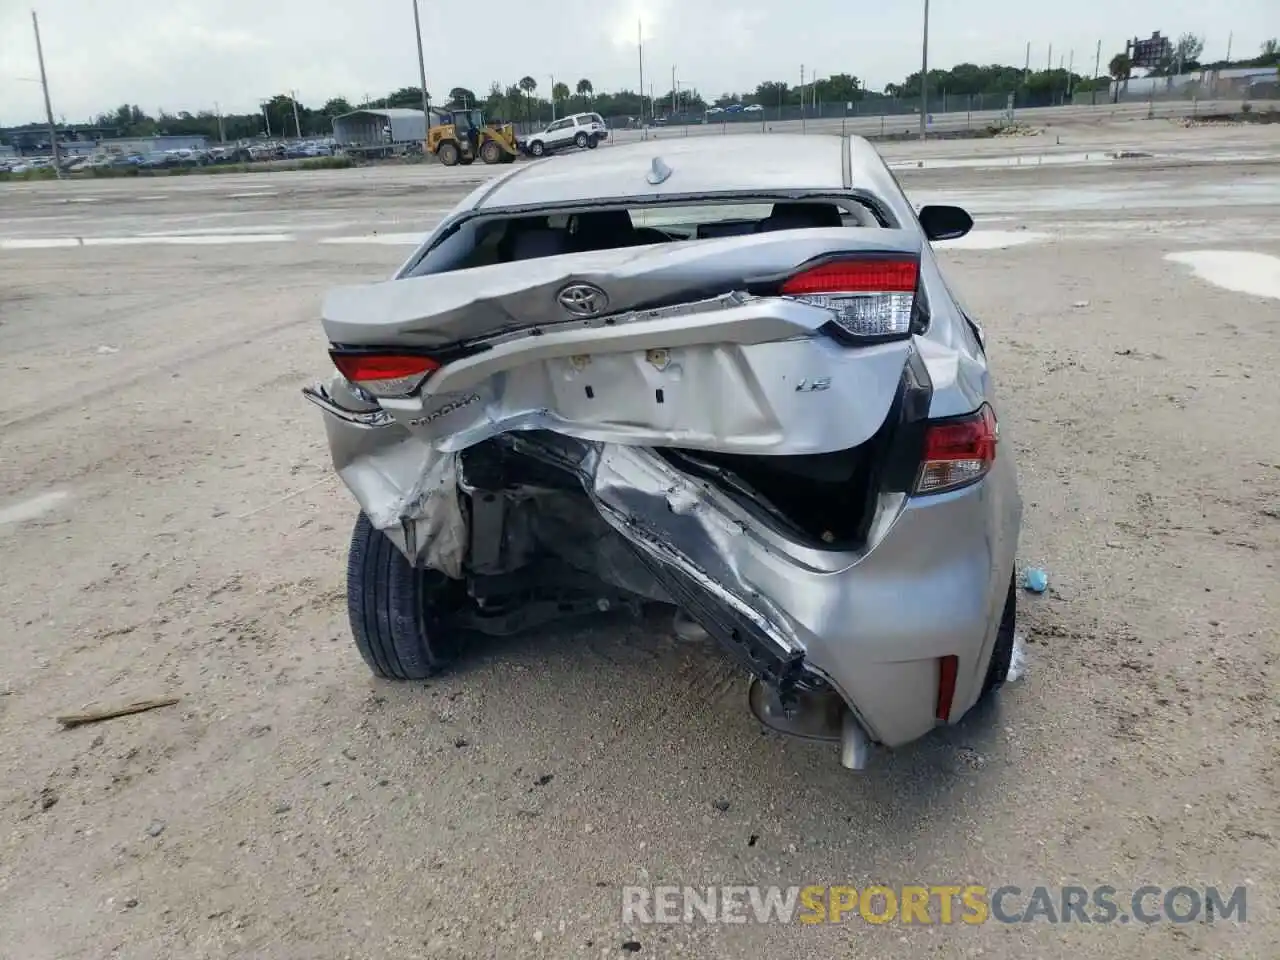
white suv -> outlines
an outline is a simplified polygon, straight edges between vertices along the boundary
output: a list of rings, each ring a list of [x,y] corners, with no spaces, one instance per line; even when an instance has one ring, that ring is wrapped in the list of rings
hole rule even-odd
[[[600,115],[596,113],[581,113],[562,118],[551,123],[545,130],[531,135],[523,140],[522,145],[526,152],[536,157],[573,145],[579,148],[594,149],[600,141],[607,139],[609,131]]]

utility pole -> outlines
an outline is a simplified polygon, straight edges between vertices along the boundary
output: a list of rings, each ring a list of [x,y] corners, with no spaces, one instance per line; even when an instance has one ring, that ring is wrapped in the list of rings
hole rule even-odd
[[[55,171],[55,176],[59,179],[63,178],[60,162],[60,155],[50,98],[39,30],[37,14],[33,9],[32,19],[42,87],[51,146],[52,160]]]
[[[217,117],[219,138],[220,143],[225,143],[225,134],[223,122],[223,117],[220,110],[220,104],[215,101],[215,112]]]
[[[928,109],[927,100],[928,46],[928,40],[929,0],[924,0],[924,12],[922,42],[921,93],[920,116],[920,138],[922,142],[926,140]]]
[[[429,152],[428,141],[430,126],[429,96],[426,85],[425,62],[420,22],[420,17],[418,0],[413,0],[413,10],[420,78],[420,85],[424,118],[424,134],[423,143],[424,155]]]
[[[1233,38],[1233,30],[1229,34],[1227,47],[1226,60],[1228,64],[1230,63]]]
[[[269,140],[271,136],[270,120],[266,102],[262,103],[262,113],[263,113],[266,131],[266,136]]]
[[[643,111],[644,103],[644,94],[645,90],[644,79],[643,42],[642,20],[637,20],[637,27],[638,52],[639,62],[639,78],[640,114],[639,118],[642,129],[644,128],[644,115]]]
[[[804,84],[805,78],[804,64],[800,65],[800,101],[802,128],[802,133],[805,133],[805,88]]]
[[[1029,72],[1031,45],[1029,40],[1026,45],[1026,56],[1024,70],[1024,87],[1029,81]]]
[[[297,139],[301,140],[302,136],[301,132],[296,90],[291,90],[291,97],[295,124],[295,128]]]
[[[1097,80],[1099,76],[1100,67],[1101,45],[1102,42],[1100,38],[1097,43],[1095,58],[1095,69],[1093,73],[1093,78],[1091,98],[1091,105],[1096,105],[1096,92]]]
[[[676,68],[673,64],[672,69],[672,111],[673,117],[677,110],[677,103]]]
[[[1047,64],[1046,69],[1047,72],[1051,72],[1052,68],[1052,44],[1050,43],[1048,50]]]
[[[554,75],[550,74],[548,76],[551,81],[550,97],[549,97],[551,104],[551,122],[555,123],[556,117],[556,107],[555,84],[555,80]]]

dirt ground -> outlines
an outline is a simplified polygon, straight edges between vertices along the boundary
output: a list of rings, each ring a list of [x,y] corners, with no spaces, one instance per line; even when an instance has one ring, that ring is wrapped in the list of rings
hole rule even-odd
[[[330,471],[320,420],[297,389],[328,366],[315,312],[326,286],[387,275],[407,252],[396,232],[422,230],[463,193],[444,181],[410,192],[362,175],[347,192],[260,185],[260,196],[174,195],[156,202],[122,187],[74,208],[49,191],[0,192],[0,239],[81,238],[81,245],[0,249],[0,793],[0,958],[372,958],[538,956],[1133,958],[1280,956],[1275,897],[1278,884],[1280,449],[1275,382],[1280,363],[1280,301],[1219,288],[1164,257],[1174,251],[1225,249],[1280,256],[1280,178],[1274,163],[1148,164],[901,173],[909,194],[968,201],[980,221],[971,242],[941,254],[957,290],[986,326],[1000,391],[1001,423],[1017,457],[1026,507],[1020,561],[1049,571],[1048,594],[1021,598],[1029,671],[990,706],[855,775],[840,768],[835,750],[764,734],[746,711],[744,678],[713,648],[674,640],[663,624],[600,621],[481,647],[459,668],[429,683],[398,685],[372,680],[348,638],[343,577],[353,504]],[[873,884],[1246,886],[1247,923],[902,925],[623,925],[620,890],[627,884]],[[169,693],[182,699],[168,708],[63,732],[55,714]]]

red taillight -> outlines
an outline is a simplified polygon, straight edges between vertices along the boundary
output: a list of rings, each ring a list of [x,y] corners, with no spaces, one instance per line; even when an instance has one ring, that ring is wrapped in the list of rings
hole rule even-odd
[[[949,720],[955,692],[958,672],[958,657],[954,655],[949,655],[939,658],[939,677],[936,707],[936,719],[945,722]]]
[[[995,459],[998,436],[997,422],[992,408],[985,403],[977,413],[967,417],[931,424],[926,428],[923,461],[915,489],[916,494],[933,494],[962,487],[985,476]]]
[[[441,365],[432,358],[418,355],[330,350],[330,356],[335,366],[345,378],[376,396],[402,396],[412,392],[426,376],[438,369]]]
[[[828,262],[808,269],[788,279],[783,285],[781,291],[784,295],[798,296],[817,293],[914,293],[917,284],[918,264],[913,260],[875,259],[858,260],[851,259]]]
[[[875,257],[831,261],[808,268],[786,280],[781,286],[779,293],[831,310],[834,323],[850,335],[867,338],[904,337],[910,335],[919,273],[918,260],[903,258]]]

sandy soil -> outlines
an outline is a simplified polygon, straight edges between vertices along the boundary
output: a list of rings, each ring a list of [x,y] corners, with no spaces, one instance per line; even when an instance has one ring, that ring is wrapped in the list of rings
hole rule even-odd
[[[50,194],[5,192],[0,238],[280,227],[291,241],[0,251],[0,696],[0,958],[624,956],[759,957],[1260,957],[1280,956],[1273,893],[1280,885],[1277,680],[1280,435],[1275,428],[1280,301],[1218,289],[1164,254],[1214,246],[1280,256],[1274,167],[1244,164],[1148,171],[1141,165],[1104,169],[903,173],[908,192],[965,191],[1032,211],[978,227],[1039,238],[943,253],[956,288],[986,325],[1027,506],[1021,560],[1048,569],[1051,590],[1022,604],[1030,671],[989,707],[856,775],[839,768],[835,751],[762,734],[745,709],[744,680],[714,649],[675,641],[661,625],[605,621],[484,647],[454,672],[421,686],[374,682],[360,662],[345,626],[344,558],[353,505],[330,473],[319,420],[297,388],[326,365],[314,311],[326,285],[388,274],[408,248],[374,243],[322,244],[333,236],[422,228],[461,193],[444,183],[408,196],[362,177],[346,196],[171,198],[153,211],[128,193],[91,209],[42,206]],[[619,888],[628,883],[871,883],[1249,886],[1248,922],[1112,926],[721,926],[623,927]],[[1262,184],[1251,202],[1191,201],[1182,211],[1033,204],[1054,191],[1150,191],[1157,181],[1178,197],[1213,184]],[[178,706],[63,732],[52,717],[73,708],[176,693]]]

